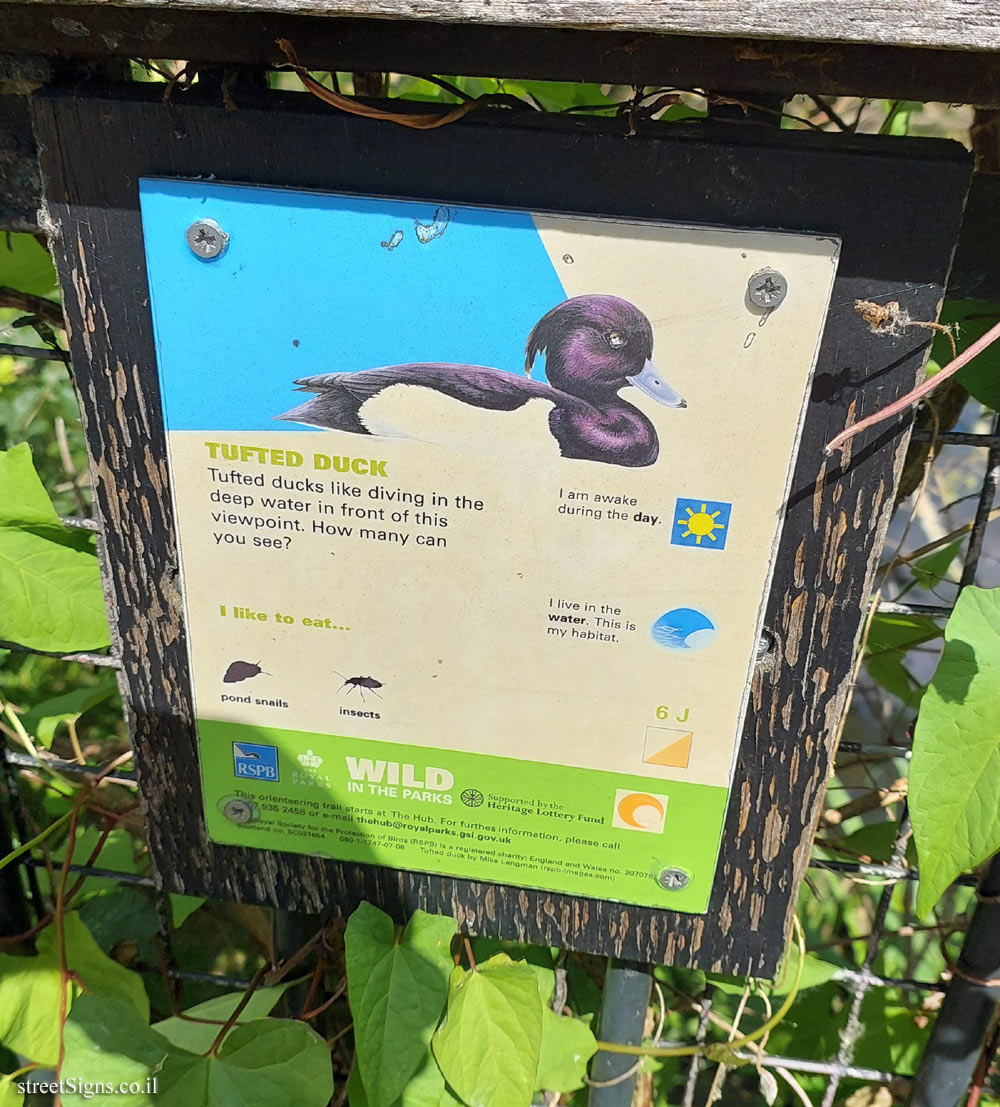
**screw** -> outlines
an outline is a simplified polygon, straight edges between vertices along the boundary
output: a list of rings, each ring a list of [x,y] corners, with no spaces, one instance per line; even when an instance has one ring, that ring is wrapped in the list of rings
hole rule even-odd
[[[684,889],[690,882],[690,874],[681,868],[669,868],[664,870],[659,874],[658,881],[662,888],[670,891]]]
[[[238,797],[227,797],[220,805],[221,812],[230,821],[237,824],[245,824],[254,820],[257,816],[256,805],[249,801]]]
[[[773,309],[780,305],[787,295],[788,286],[786,278],[779,271],[769,268],[764,268],[754,273],[748,282],[747,295],[752,304],[759,308],[766,309]]]
[[[204,260],[211,260],[222,255],[228,246],[229,236],[214,219],[202,219],[194,222],[185,230],[185,237],[190,250],[198,257]]]
[[[771,631],[763,629],[758,641],[755,658],[758,662],[762,660],[774,649],[776,642],[775,638]]]

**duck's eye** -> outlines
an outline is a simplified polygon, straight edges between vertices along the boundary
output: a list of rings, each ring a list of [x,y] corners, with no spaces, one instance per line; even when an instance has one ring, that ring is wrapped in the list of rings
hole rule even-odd
[[[624,347],[628,344],[628,340],[626,336],[620,332],[616,331],[611,331],[606,335],[606,339],[609,345],[614,349],[619,349]]]

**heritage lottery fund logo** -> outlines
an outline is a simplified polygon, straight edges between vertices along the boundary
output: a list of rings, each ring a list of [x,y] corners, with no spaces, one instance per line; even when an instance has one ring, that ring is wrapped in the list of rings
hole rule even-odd
[[[612,825],[617,828],[642,831],[649,833],[663,833],[668,796],[664,795],[620,789],[616,793]]]

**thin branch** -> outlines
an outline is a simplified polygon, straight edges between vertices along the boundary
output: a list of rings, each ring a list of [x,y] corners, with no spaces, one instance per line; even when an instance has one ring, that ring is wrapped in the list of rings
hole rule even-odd
[[[250,1001],[254,993],[268,972],[268,965],[262,965],[255,974],[240,1001],[220,1030],[204,1056],[215,1056],[228,1033],[236,1024],[240,1016]]]
[[[27,293],[5,286],[0,286],[0,308],[10,308],[37,316],[54,327],[64,330],[64,322],[62,310],[59,304],[43,297]]]
[[[959,372],[962,368],[1000,338],[1000,321],[938,372],[898,400],[847,428],[831,440],[825,447],[825,453],[829,455],[842,448],[847,442],[858,434],[908,409],[939,386],[945,380]]]
[[[833,123],[842,131],[847,132],[851,130],[850,126],[846,122],[836,111],[832,106],[819,96],[814,94],[809,94],[809,97],[828,118]]]
[[[468,102],[476,99],[452,83],[442,78],[429,74],[422,74],[412,73],[401,75],[410,76],[428,82],[455,96],[460,100],[464,102]]]

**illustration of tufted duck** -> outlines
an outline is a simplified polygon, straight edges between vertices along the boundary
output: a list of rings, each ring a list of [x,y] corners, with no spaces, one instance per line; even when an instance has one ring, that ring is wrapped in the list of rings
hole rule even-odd
[[[686,408],[686,401],[666,382],[652,361],[653,330],[646,316],[629,301],[609,295],[583,295],[568,299],[547,312],[532,329],[526,344],[525,374],[529,374],[538,355],[544,350],[547,383],[499,369],[467,364],[411,363],[351,372],[333,372],[294,380],[300,391],[316,394],[306,402],[276,417],[281,420],[362,434],[380,434],[378,419],[366,413],[378,395],[397,385],[431,390],[477,408],[511,412],[537,398],[551,403],[547,424],[564,457],[632,467],[651,466],[658,456],[659,445],[655,428],[644,413],[618,395],[629,384],[666,407]]]

